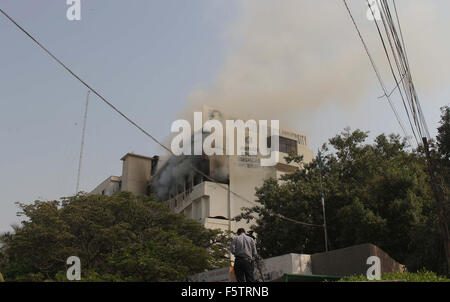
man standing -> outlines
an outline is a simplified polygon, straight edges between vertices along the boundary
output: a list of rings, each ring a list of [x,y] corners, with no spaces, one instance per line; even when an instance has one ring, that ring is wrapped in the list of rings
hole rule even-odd
[[[237,236],[233,239],[230,248],[231,252],[235,257],[234,269],[237,281],[238,282],[254,282],[254,278],[253,271],[254,273],[253,261],[257,255],[255,243],[253,239],[245,234],[245,230],[243,228],[239,228],[237,232]]]

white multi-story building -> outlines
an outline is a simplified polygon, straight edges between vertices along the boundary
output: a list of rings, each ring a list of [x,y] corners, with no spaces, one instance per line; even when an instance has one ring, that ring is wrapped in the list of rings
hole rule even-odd
[[[229,219],[242,213],[242,207],[253,207],[256,201],[255,188],[261,187],[267,178],[279,178],[282,174],[292,171],[299,166],[294,163],[287,163],[284,158],[290,152],[303,156],[303,163],[311,162],[314,153],[308,148],[306,135],[301,132],[280,128],[279,135],[279,159],[274,166],[260,166],[261,155],[241,155],[185,156],[173,157],[163,162],[157,157],[147,157],[129,153],[122,158],[123,164],[123,172],[121,177],[110,177],[90,193],[99,194],[112,194],[119,191],[129,191],[136,194],[150,194],[155,193],[159,201],[166,202],[174,212],[181,213],[201,223],[208,228],[236,231],[240,226],[248,230],[250,226],[244,221],[236,222]],[[204,107],[202,115],[214,119],[225,119],[224,114],[215,109]],[[247,131],[246,142],[251,139]],[[193,167],[194,166],[203,173],[198,173]]]

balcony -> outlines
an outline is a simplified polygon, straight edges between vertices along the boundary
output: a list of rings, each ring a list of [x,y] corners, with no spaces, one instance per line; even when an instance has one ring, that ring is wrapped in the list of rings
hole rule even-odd
[[[213,182],[205,181],[197,185],[192,188],[191,190],[185,191],[166,201],[170,209],[176,213],[180,213],[184,211],[188,206],[192,204],[192,202],[199,199],[203,197],[210,197],[210,195],[216,193],[218,190],[221,194],[221,198],[225,194],[226,195],[227,193],[225,189],[228,188],[228,184],[218,184]],[[222,188],[218,186],[224,186]]]

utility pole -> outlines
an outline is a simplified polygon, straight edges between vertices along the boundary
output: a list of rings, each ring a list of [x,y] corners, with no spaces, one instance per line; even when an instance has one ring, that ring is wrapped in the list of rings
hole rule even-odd
[[[321,194],[320,192],[322,208],[323,212],[323,222],[325,247],[325,251],[328,252],[328,248],[327,229],[326,221],[325,202],[323,189],[322,180],[322,176],[323,164],[320,150],[318,150],[318,161],[320,172],[320,186]]]
[[[231,190],[230,185],[231,187],[231,180],[230,182],[231,176],[231,165],[230,161],[232,160],[230,155],[228,158],[228,182],[227,199],[227,203],[228,221],[228,229],[230,236],[231,234]],[[229,257],[231,263],[232,260],[232,255],[230,250],[229,252]]]
[[[428,142],[426,137],[423,137],[422,139],[426,157],[427,161],[428,170],[430,177],[431,185],[437,208],[439,220],[439,226],[443,241],[446,256],[447,264],[447,275],[450,275],[450,246],[449,231],[446,218],[447,220],[446,210],[444,204],[444,199],[443,188],[440,188],[437,182],[432,159],[430,153]]]
[[[322,204],[323,214],[324,226],[323,224],[324,229],[325,245],[325,251],[328,252],[327,234],[326,216],[325,211],[325,204],[324,195],[322,191],[321,196],[321,200]]]
[[[76,190],[75,194],[78,194],[79,190],[80,180],[81,171],[83,154],[84,145],[85,137],[86,126],[88,114],[88,112],[89,96],[91,91],[89,90],[87,94],[86,100],[86,104],[84,118],[82,132],[82,138],[81,142],[80,155],[78,169],[77,182],[76,186]]]
[[[227,197],[228,215],[228,231],[231,232],[231,202],[230,185],[230,181],[228,178],[228,184]]]

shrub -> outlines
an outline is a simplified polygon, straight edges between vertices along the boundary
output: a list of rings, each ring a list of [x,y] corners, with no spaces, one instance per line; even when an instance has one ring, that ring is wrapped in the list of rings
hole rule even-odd
[[[396,281],[417,282],[450,282],[450,279],[446,278],[447,277],[440,276],[433,272],[423,269],[415,273],[409,272],[403,272],[383,273],[381,277],[381,281]],[[337,282],[346,282],[365,281],[369,281],[366,276],[362,275],[357,276],[349,276],[341,279]],[[376,279],[372,281],[377,281]]]

